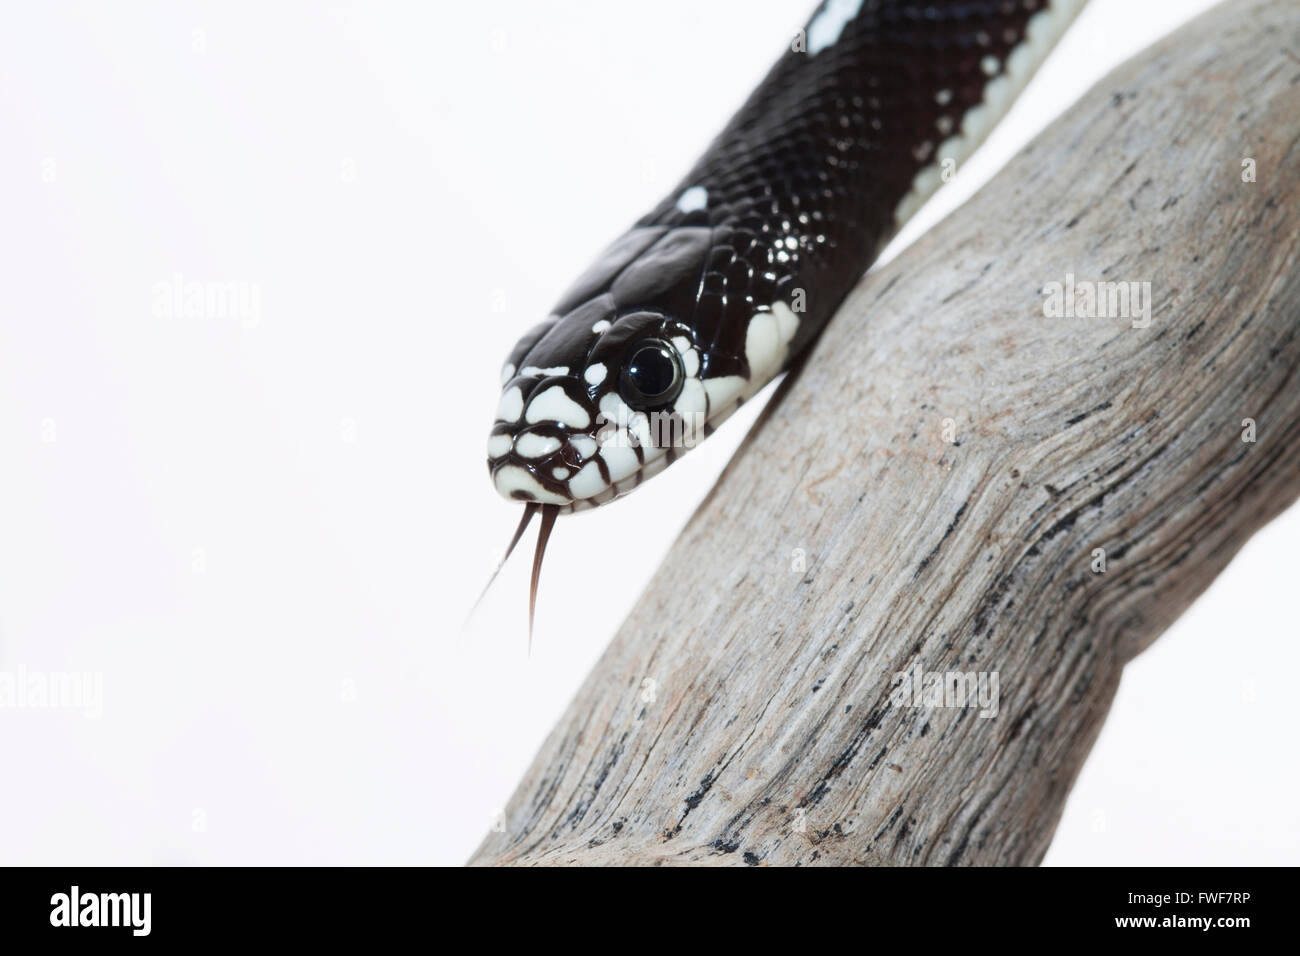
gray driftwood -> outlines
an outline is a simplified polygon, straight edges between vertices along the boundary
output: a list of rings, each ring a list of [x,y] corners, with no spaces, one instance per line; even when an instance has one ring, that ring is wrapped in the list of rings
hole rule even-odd
[[[1124,664],[1161,634],[1261,526],[1289,505],[1300,490],[1300,22],[1293,0],[1232,0],[1116,70],[1031,144],[984,190],[890,265],[865,278],[701,507],[516,789],[501,832],[488,834],[472,864],[1036,864],[1044,855],[1072,784],[1105,718]],[[1148,328],[1123,318],[1045,318],[1045,288],[1071,275],[1079,281],[1149,282],[1154,302]],[[898,672],[997,672],[998,716],[982,719],[973,707],[916,707],[893,699]]]

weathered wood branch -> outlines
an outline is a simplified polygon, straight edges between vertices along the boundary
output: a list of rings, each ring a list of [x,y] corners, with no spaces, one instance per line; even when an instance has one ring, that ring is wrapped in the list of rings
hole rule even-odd
[[[702,505],[527,773],[506,811],[506,831],[488,835],[473,864],[743,863],[1030,864],[1042,859],[1075,776],[1099,731],[1125,663],[1157,637],[1217,575],[1247,538],[1300,493],[1300,24],[1292,0],[1231,2],[1212,11],[1108,76],[971,201],[889,265],[864,280]],[[982,719],[976,706],[922,707],[898,698],[899,674],[916,670],[998,675],[997,716]],[[1136,318],[1045,317],[1052,284],[1149,283],[1150,324]]]

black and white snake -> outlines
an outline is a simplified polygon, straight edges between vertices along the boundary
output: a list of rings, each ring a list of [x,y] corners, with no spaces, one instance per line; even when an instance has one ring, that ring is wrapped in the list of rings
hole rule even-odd
[[[526,506],[511,551],[535,513],[544,516],[532,570],[533,604],[545,545],[557,515],[606,504],[665,468],[804,352],[885,244],[993,127],[1081,7],[1085,0],[824,0],[806,26],[679,185],[601,255],[561,298],[549,317],[520,338],[501,371],[503,390],[488,445],[489,467],[499,493]]]

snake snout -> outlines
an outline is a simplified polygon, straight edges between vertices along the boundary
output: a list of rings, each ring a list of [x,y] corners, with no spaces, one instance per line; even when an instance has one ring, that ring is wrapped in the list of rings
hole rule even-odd
[[[513,435],[494,431],[489,443],[489,466],[497,491],[508,499],[516,501],[533,501],[545,504],[570,505],[574,498],[569,489],[569,479],[583,466],[579,452],[569,440],[554,435],[547,429],[525,429]],[[507,441],[510,447],[494,458],[492,452],[504,449]]]
[[[567,506],[573,504],[577,496],[569,488],[570,481],[597,452],[598,413],[584,386],[569,376],[516,376],[504,389],[488,444],[488,465],[498,492],[510,500]]]

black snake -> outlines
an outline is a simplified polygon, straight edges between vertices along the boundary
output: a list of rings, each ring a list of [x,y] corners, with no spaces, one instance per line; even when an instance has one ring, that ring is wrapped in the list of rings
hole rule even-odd
[[[520,338],[502,369],[502,395],[488,444],[489,468],[499,493],[526,506],[511,551],[535,513],[544,516],[533,566],[533,604],[545,545],[557,515],[608,503],[665,468],[805,352],[884,245],[985,137],[1081,7],[1084,0],[825,0],[756,89],[677,187],[606,250],[561,298],[549,317]]]

